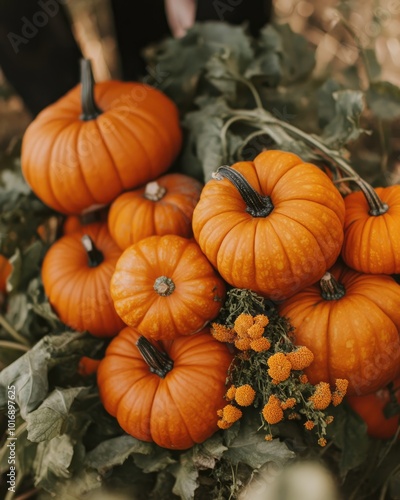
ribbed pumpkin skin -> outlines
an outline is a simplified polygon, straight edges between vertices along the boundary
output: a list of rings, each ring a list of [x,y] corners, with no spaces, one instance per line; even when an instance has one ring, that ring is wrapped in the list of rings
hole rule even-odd
[[[189,335],[199,331],[211,320],[216,317],[222,305],[225,294],[225,286],[195,242],[175,235],[153,236],[142,240],[125,250],[118,261],[111,282],[111,293],[116,311],[127,325],[137,328],[145,337],[160,340],[172,339],[179,335]],[[156,280],[163,276],[170,278],[176,286],[174,290],[169,296],[162,296],[154,290]]]
[[[366,422],[368,434],[372,437],[380,439],[390,439],[395,435],[400,422],[400,415],[396,415],[387,419],[384,414],[385,405],[390,402],[390,394],[388,388],[384,388],[374,393],[363,396],[346,397],[347,401],[353,410]],[[400,403],[400,379],[396,379],[393,383],[396,390],[395,394],[398,402]]]
[[[81,120],[81,85],[77,86],[59,100],[42,111],[28,127],[23,138],[21,163],[25,179],[39,198],[50,207],[65,214],[79,214],[91,207],[110,203],[124,190],[131,189],[159,176],[167,170],[179,152],[181,144],[181,134],[177,109],[173,102],[159,91],[144,84],[109,81],[96,84],[94,90],[95,100],[103,113],[96,118],[86,121]]]
[[[202,187],[201,183],[190,177],[182,174],[174,173],[157,178],[157,184],[167,190],[162,198],[154,202],[145,196],[146,186],[133,191],[122,194],[111,204],[108,221],[110,234],[121,249],[125,249],[129,246],[149,236],[158,235],[174,234],[184,237],[192,237],[192,219],[193,211],[199,199]]]
[[[345,205],[346,209],[344,231],[344,241],[342,251],[342,257],[346,264],[354,269],[365,273],[378,274],[391,274],[400,273],[400,185],[374,189],[381,200],[389,205],[389,210],[384,214],[377,216],[370,215],[368,202],[362,192],[355,192],[345,197]]]
[[[400,286],[390,276],[361,274],[343,266],[335,266],[330,272],[347,289],[343,298],[336,300],[324,300],[321,296],[321,290],[318,283],[307,288],[281,304],[279,308],[280,314],[286,316],[295,328],[295,344],[307,346],[314,353],[314,361],[305,371],[312,384],[323,381],[334,384],[336,378],[345,378],[349,380],[348,395],[364,395],[375,391],[383,387],[398,375],[400,359]]]
[[[60,318],[65,324],[78,331],[88,330],[92,335],[102,337],[109,337],[117,334],[124,325],[115,311],[109,290],[111,277],[121,252],[110,236],[107,227],[107,223],[94,223],[86,226],[79,231],[62,237],[51,246],[44,259],[42,269],[42,278],[45,292],[52,306]],[[89,267],[87,254],[81,242],[81,238],[84,233],[90,236],[96,246],[104,255],[104,261],[96,267]]]
[[[344,202],[340,194],[326,175],[313,165],[305,163],[296,155],[279,151],[266,151],[257,156],[253,162],[240,162],[233,165],[261,195],[269,195],[275,209],[266,217],[253,217],[245,211],[246,205],[236,188],[227,179],[210,181],[205,185],[199,202],[193,214],[193,227],[194,235],[202,250],[224,279],[234,287],[251,289],[274,300],[282,300],[293,295],[297,291],[317,281],[338,257],[343,239]]]
[[[226,403],[223,398],[226,390],[225,383],[228,368],[232,358],[225,345],[213,339],[208,329],[190,337],[181,337],[172,341],[159,343],[159,347],[167,353],[174,363],[172,370],[163,379],[151,372],[135,344],[140,334],[132,328],[127,327],[111,342],[99,367],[97,377],[100,397],[106,410],[117,419],[124,431],[138,439],[145,441],[153,441],[160,446],[172,449],[186,449],[207,439],[217,430],[217,410],[223,407]]]

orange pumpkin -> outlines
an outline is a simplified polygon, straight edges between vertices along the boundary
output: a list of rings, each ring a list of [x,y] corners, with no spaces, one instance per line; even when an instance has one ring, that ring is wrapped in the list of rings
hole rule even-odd
[[[172,341],[152,344],[132,328],[127,327],[109,344],[104,358],[99,365],[97,378],[100,396],[106,410],[117,419],[124,431],[142,441],[153,441],[162,447],[173,449],[186,449],[207,439],[217,430],[217,410],[224,406],[225,381],[232,356],[225,345],[215,340],[206,329],[194,336],[177,338]]]
[[[294,154],[278,151],[267,151],[258,155],[253,162],[240,162],[230,167],[220,167],[212,180],[205,185],[193,215],[193,227],[194,235],[202,250],[224,279],[233,286],[252,290],[274,300],[281,300],[290,296],[319,279],[338,257],[343,239],[344,202],[339,192],[324,173],[315,166],[304,162]]]
[[[12,266],[8,259],[4,256],[0,254],[0,292],[6,293],[6,288],[7,280],[12,270]]]
[[[81,230],[86,225],[97,222],[102,222],[107,221],[108,212],[108,208],[106,209],[102,209],[98,210],[87,213],[80,216],[75,215],[71,215],[65,218],[62,228],[62,233],[65,235],[72,234],[77,231]]]
[[[111,277],[121,252],[109,234],[106,223],[95,223],[86,226],[79,231],[62,237],[51,246],[44,259],[42,269],[42,278],[45,291],[50,303],[60,318],[65,324],[78,331],[87,331],[95,336],[113,336],[125,325],[115,311],[109,289]]]
[[[60,212],[68,214],[79,214],[86,210],[110,203],[124,190],[131,189],[159,176],[167,170],[179,152],[181,144],[181,133],[177,109],[173,102],[158,90],[142,83],[110,81],[94,85],[89,61],[83,61],[82,72],[82,83],[40,113],[27,129],[23,138],[21,163],[24,176],[34,192],[47,205]]]
[[[400,362],[400,286],[390,276],[361,274],[338,264],[317,283],[303,290],[280,305],[279,310],[280,314],[287,317],[295,329],[294,335],[296,344],[308,347],[314,353],[314,361],[305,371],[312,384],[324,381],[334,385],[337,378],[349,379],[348,395],[364,395],[380,389],[397,376]]]
[[[78,367],[78,372],[81,376],[86,377],[94,374],[97,373],[98,368],[101,361],[101,360],[94,359],[86,356],[84,356],[80,359]]]
[[[126,249],[118,261],[111,282],[111,293],[116,311],[127,325],[136,327],[144,336],[158,340],[172,339],[180,335],[188,335],[198,332],[211,320],[216,317],[222,305],[225,293],[225,286],[195,242],[175,235],[165,235],[146,238]]]
[[[390,439],[395,435],[400,424],[400,414],[395,415],[388,418],[385,415],[385,410],[393,399],[400,406],[400,379],[396,379],[390,386],[382,388],[374,393],[363,396],[359,396],[347,397],[347,401],[351,408],[366,422],[368,434],[372,437],[380,439]]]
[[[367,273],[376,274],[391,274],[400,273],[400,185],[374,189],[363,181],[360,185],[362,190],[348,195],[345,199],[346,212],[344,230],[344,240],[342,252],[342,257],[346,264],[356,270]]]
[[[174,234],[185,237],[192,237],[192,217],[193,211],[199,199],[202,187],[201,183],[194,179],[183,174],[173,173],[161,177],[136,190],[122,194],[111,205],[109,215],[109,232],[122,250],[148,236]]]

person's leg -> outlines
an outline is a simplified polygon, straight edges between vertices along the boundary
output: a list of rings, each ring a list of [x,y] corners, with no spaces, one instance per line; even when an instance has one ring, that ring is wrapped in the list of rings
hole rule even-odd
[[[5,0],[1,2],[0,15],[0,65],[7,79],[24,101],[28,108],[34,116],[45,107],[59,98],[75,85],[79,80],[79,61],[81,53],[71,31],[69,19],[62,6],[60,0]]]

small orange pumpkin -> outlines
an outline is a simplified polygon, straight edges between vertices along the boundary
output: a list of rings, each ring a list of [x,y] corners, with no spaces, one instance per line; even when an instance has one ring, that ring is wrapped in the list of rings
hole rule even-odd
[[[134,191],[123,193],[111,204],[108,221],[110,234],[121,249],[125,249],[129,246],[149,236],[158,235],[174,234],[184,237],[192,237],[192,219],[193,211],[199,199],[202,187],[201,183],[191,177],[177,173],[172,173],[161,177]]]
[[[305,371],[312,384],[324,381],[334,385],[336,379],[344,378],[349,381],[347,395],[364,395],[375,391],[383,387],[398,375],[400,359],[400,286],[390,276],[362,274],[338,264],[317,283],[303,290],[280,305],[279,310],[280,314],[287,317],[295,329],[294,336],[296,344],[308,347],[314,353],[314,361]]]
[[[98,368],[101,361],[102,360],[95,359],[85,356],[84,356],[80,359],[78,367],[78,372],[81,376],[86,377],[87,377],[96,373],[97,373]]]
[[[4,256],[0,254],[0,292],[6,293],[6,288],[7,280],[12,270],[12,266],[8,259]]]
[[[361,272],[375,274],[393,274],[400,273],[400,185],[374,189],[363,181],[359,184],[362,190],[346,196],[345,203],[346,208],[344,230],[344,239],[342,251],[342,257],[348,266]]]
[[[108,208],[104,208],[99,210],[89,212],[79,216],[77,215],[71,215],[66,217],[63,223],[62,228],[62,232],[64,235],[68,235],[80,230],[85,226],[92,223],[99,222],[103,222],[107,221],[108,212]]]
[[[362,396],[354,396],[346,398],[349,405],[367,424],[367,432],[372,437],[380,439],[390,439],[395,435],[400,424],[400,413],[386,419],[385,409],[392,400],[397,401],[397,405],[400,405],[400,379],[396,379],[390,386],[382,388],[374,393]]]
[[[111,276],[121,252],[109,234],[106,223],[93,223],[72,234],[64,236],[58,240],[51,246],[44,259],[42,269],[42,278],[45,291],[50,303],[60,318],[65,324],[78,331],[87,331],[95,336],[106,337],[115,335],[125,325],[115,311],[109,289]]]
[[[25,179],[37,196],[50,207],[65,214],[78,214],[98,206],[108,204],[122,192],[136,187],[164,173],[176,158],[181,146],[181,133],[177,108],[173,102],[158,90],[142,83],[111,81],[94,84],[89,60],[82,62],[82,84],[77,86],[56,102],[42,111],[28,127],[23,137],[21,163]]]
[[[343,238],[344,203],[341,195],[326,175],[316,166],[303,162],[297,155],[280,151],[265,151],[257,156],[253,162],[239,162],[230,167],[220,167],[212,180],[205,185],[193,215],[193,230],[195,238],[206,256],[228,283],[239,288],[250,289],[274,300],[282,300],[320,279],[326,270],[333,265],[339,255]]]
[[[217,411],[224,406],[225,382],[232,357],[225,344],[216,341],[206,329],[191,337],[180,337],[170,341],[153,344],[140,335],[135,329],[127,327],[111,342],[99,367],[97,378],[100,396],[105,409],[116,418],[124,431],[142,441],[153,441],[161,447],[173,449],[186,449],[205,440],[218,430],[217,421]]]
[[[216,317],[222,305],[225,294],[225,286],[195,242],[175,235],[150,236],[126,249],[118,261],[111,282],[111,293],[116,311],[127,325],[137,328],[144,336],[158,340],[172,339],[180,335],[188,335],[198,332],[211,320]]]

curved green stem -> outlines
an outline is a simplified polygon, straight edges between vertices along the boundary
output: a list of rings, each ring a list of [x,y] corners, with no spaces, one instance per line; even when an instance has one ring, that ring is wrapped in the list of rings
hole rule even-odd
[[[86,59],[81,59],[81,83],[82,87],[81,92],[81,97],[82,113],[80,119],[84,121],[88,121],[94,119],[102,113],[100,109],[97,105],[94,98],[94,80],[92,70],[91,61]]]
[[[345,295],[346,291],[344,286],[335,279],[331,273],[326,272],[319,282],[321,289],[321,295],[324,300],[339,300]]]
[[[264,109],[263,106],[260,96],[258,92],[252,82],[243,77],[237,76],[235,78],[242,83],[247,86],[252,94],[254,100],[256,104],[256,107],[260,109]]]
[[[150,372],[154,373],[163,379],[173,367],[173,362],[166,353],[159,350],[150,342],[145,337],[141,336],[136,343],[140,353],[147,364],[149,366]]]
[[[12,338],[18,342],[18,343],[29,347],[30,345],[29,341],[18,332],[15,329],[6,319],[3,315],[0,315],[0,325],[9,333]]]
[[[384,214],[389,210],[389,206],[381,200],[372,186],[362,179],[359,179],[357,183],[364,195],[370,207],[369,214],[373,216],[379,216]]]
[[[5,340],[0,340],[0,346],[1,348],[12,349],[21,351],[26,352],[28,352],[30,348],[29,346],[23,345],[19,343],[14,342]]]
[[[93,268],[99,266],[103,262],[104,258],[103,253],[99,250],[97,248],[94,244],[93,240],[89,236],[84,234],[81,239],[82,244],[86,251],[88,259],[88,266]]]
[[[213,178],[217,180],[224,178],[228,179],[236,188],[246,204],[246,212],[247,212],[254,217],[265,217],[269,215],[274,208],[270,196],[264,196],[259,193],[252,187],[244,176],[238,171],[228,166],[220,166],[213,175]]]

